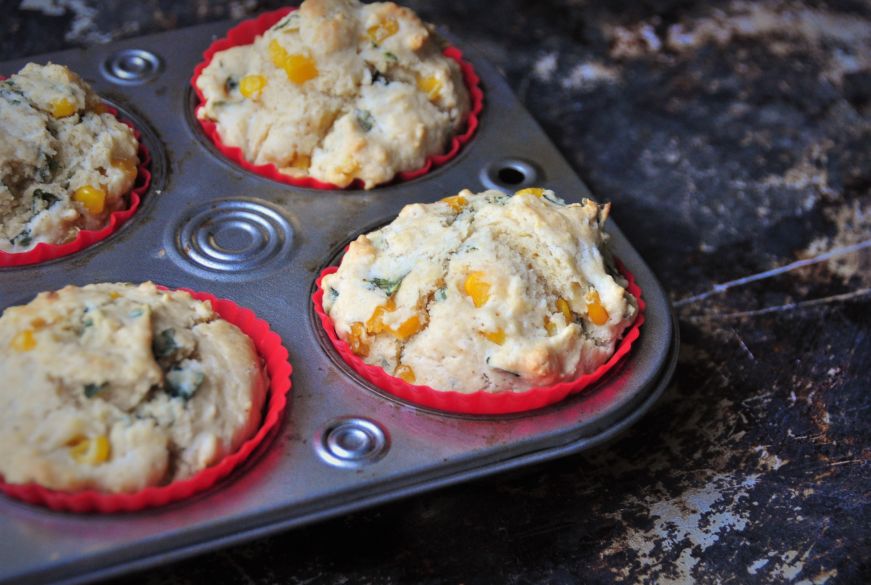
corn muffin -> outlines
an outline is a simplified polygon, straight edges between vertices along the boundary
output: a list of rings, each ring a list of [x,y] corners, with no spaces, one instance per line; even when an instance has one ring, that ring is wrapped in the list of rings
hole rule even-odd
[[[309,177],[345,188],[357,178],[368,189],[392,179],[397,172],[422,168],[428,156],[444,152],[452,137],[462,129],[471,104],[458,63],[442,54],[444,42],[410,10],[389,2],[364,4],[354,0],[307,0],[250,44],[217,52],[195,82],[205,102],[198,110],[199,117],[214,121],[223,145],[240,148],[248,161],[257,165],[272,164],[282,173],[295,177]]]
[[[235,326],[220,318],[208,302],[197,301],[185,292],[161,291],[153,284],[100,283],[83,287],[68,286],[58,291],[41,293],[30,304],[7,308],[0,319],[0,439],[0,472],[7,483],[35,483],[57,490],[94,489],[109,492],[129,492],[186,478],[236,450],[258,428],[268,383],[252,341]]]
[[[322,279],[324,309],[334,323],[337,334],[362,360],[410,383],[461,392],[514,390],[519,391],[575,379],[594,370],[609,359],[619,338],[637,315],[637,300],[626,290],[627,282],[614,267],[602,226],[610,207],[588,200],[568,206],[550,190],[530,187],[510,197],[496,190],[475,194],[467,190],[436,203],[407,205],[391,224],[356,239],[350,245],[337,272]]]
[[[132,130],[106,111],[100,100],[80,77],[64,66],[52,64],[41,65],[30,63],[19,72],[0,82],[0,250],[7,252],[24,252],[42,242],[60,244],[73,240],[81,229],[93,230],[104,227],[113,211],[126,208],[125,196],[133,186],[138,170],[137,141]]]

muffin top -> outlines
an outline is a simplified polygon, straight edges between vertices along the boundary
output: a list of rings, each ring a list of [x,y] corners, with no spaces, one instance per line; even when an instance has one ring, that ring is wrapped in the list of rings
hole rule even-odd
[[[132,130],[106,111],[100,100],[80,77],[64,66],[52,64],[42,65],[30,63],[19,72],[0,82],[0,251],[23,252],[41,242],[61,244],[74,239],[80,229],[99,229],[105,226],[111,212],[127,207],[124,195],[131,190],[136,178],[139,161],[137,156],[138,144]]]
[[[246,160],[256,164],[274,164],[282,173],[296,177],[310,177],[343,187],[360,178],[367,189],[392,179],[397,172],[421,168],[427,157],[444,151],[452,136],[461,130],[471,105],[458,63],[442,55],[443,41],[410,10],[391,3],[362,4],[355,0],[305,0],[299,9],[285,16],[250,45],[234,47],[217,53],[195,82],[206,101],[197,115],[215,121],[223,144],[241,148]]]
[[[82,287],[68,286],[56,292],[42,293],[26,305],[7,308],[0,319],[0,401],[0,472],[9,483],[34,482],[56,490],[94,489],[112,492],[127,492],[186,478],[236,450],[258,427],[267,386],[259,357],[250,339],[233,325],[217,316],[209,302],[196,301],[186,292],[159,291],[153,284],[102,283]]]
[[[352,241],[337,272],[323,278],[324,308],[333,321],[338,334],[361,359],[411,383],[460,392],[510,390],[519,391],[574,379],[597,368],[610,357],[621,334],[635,319],[638,301],[626,290],[627,282],[614,267],[602,226],[610,208],[586,199],[580,204],[566,204],[551,191],[534,188],[509,196],[495,190],[476,194],[466,190],[435,203],[407,205],[391,224]]]

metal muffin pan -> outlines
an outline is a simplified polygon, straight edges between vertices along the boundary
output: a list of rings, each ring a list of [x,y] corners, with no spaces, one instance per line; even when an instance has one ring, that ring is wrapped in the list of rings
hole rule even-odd
[[[498,187],[510,192],[526,185],[546,185],[573,202],[589,192],[494,69],[457,41],[480,75],[486,101],[477,133],[452,162],[416,180],[366,191],[325,191],[293,187],[253,175],[222,158],[195,124],[189,80],[203,50],[235,23],[224,22],[139,38],[90,49],[59,52],[0,64],[0,74],[10,75],[29,61],[62,63],[71,67],[140,128],[153,157],[154,180],[140,210],[112,237],[73,256],[30,267],[0,269],[0,309],[29,301],[39,291],[95,282],[153,280],[164,285],[207,291],[252,309],[282,337],[294,369],[290,403],[282,426],[242,467],[210,491],[167,507],[119,515],[78,515],[54,512],[0,496],[0,583],[84,582],[147,567],[462,481],[582,451],[610,439],[638,419],[659,397],[674,371],[678,344],[677,331],[668,298],[653,274],[612,220],[607,225],[614,251],[635,275],[647,302],[646,321],[629,357],[600,383],[555,406],[522,415],[487,417],[446,415],[413,407],[378,392],[341,365],[315,318],[310,299],[318,273],[349,240],[366,229],[390,221],[406,203],[435,201],[465,188]]]

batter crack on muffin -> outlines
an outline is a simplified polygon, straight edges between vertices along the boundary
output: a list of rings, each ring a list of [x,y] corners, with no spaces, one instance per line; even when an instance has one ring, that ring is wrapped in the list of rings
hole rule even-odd
[[[49,63],[45,66],[29,63],[19,72],[0,82],[0,252],[24,252],[42,242],[60,244],[73,240],[81,229],[94,230],[105,226],[112,212],[126,208],[125,195],[133,188],[139,163],[137,155],[138,145],[132,130],[106,111],[105,106],[80,77],[64,66]]]
[[[27,305],[8,308],[0,318],[0,372],[5,382],[0,388],[0,472],[8,483],[36,483],[54,489],[71,491],[89,488],[110,492],[129,492],[186,478],[235,451],[258,428],[268,383],[252,341],[235,326],[220,318],[208,302],[194,300],[188,293],[158,290],[151,282],[140,285],[103,283],[82,287],[68,286],[56,292],[41,293]]]
[[[549,190],[529,187],[510,197],[496,190],[475,194],[467,190],[432,204],[408,204],[391,224],[352,241],[337,272],[323,278],[323,308],[333,321],[337,333],[358,357],[407,382],[461,392],[510,390],[521,391],[575,379],[593,371],[608,360],[625,329],[633,322],[638,311],[637,299],[626,290],[627,283],[614,266],[602,226],[610,208],[589,200],[569,205]]]
[[[199,117],[215,121],[220,139],[226,146],[239,147],[247,160],[255,164],[274,164],[280,172],[295,177],[309,177],[344,187],[359,178],[367,189],[391,180],[396,173],[422,167],[428,156],[444,152],[452,137],[462,130],[471,104],[458,63],[442,54],[444,42],[410,10],[391,3],[362,4],[354,0],[306,0],[298,9],[279,21],[250,45],[233,47],[217,53],[195,82],[206,101],[198,111]]]

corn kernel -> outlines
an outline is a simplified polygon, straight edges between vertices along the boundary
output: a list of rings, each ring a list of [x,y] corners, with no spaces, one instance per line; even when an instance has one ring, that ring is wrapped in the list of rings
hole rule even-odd
[[[505,332],[501,329],[494,331],[480,331],[479,333],[492,342],[498,345],[502,345],[506,338]]]
[[[479,308],[486,304],[490,297],[490,283],[485,280],[485,273],[481,271],[477,271],[469,274],[464,283],[464,291],[472,300],[476,308]]]
[[[70,444],[69,451],[70,455],[76,462],[81,464],[96,465],[103,463],[109,459],[110,451],[110,444],[108,438],[104,435],[100,435],[92,439],[86,438],[77,439]]]
[[[110,163],[112,167],[122,171],[126,175],[129,177],[135,177],[138,173],[138,165],[136,160],[132,158],[127,159],[112,159]]]
[[[609,320],[609,314],[601,302],[598,292],[593,290],[586,295],[586,301],[589,320],[596,325],[603,325]]]
[[[389,331],[395,337],[401,341],[404,341],[420,331],[422,327],[422,323],[416,314],[405,321],[396,328]]]
[[[33,329],[38,330],[44,328],[49,324],[42,317],[38,317],[31,320],[30,324]]]
[[[417,84],[418,88],[426,94],[430,100],[434,100],[438,98],[442,87],[442,83],[436,76],[426,76],[418,79]]]
[[[557,298],[556,305],[557,309],[561,312],[565,319],[567,325],[572,323],[574,321],[571,309],[567,301],[562,298]]]
[[[548,316],[544,316],[544,326],[549,336],[555,335],[557,328],[556,324],[552,322]]]
[[[239,84],[240,93],[247,98],[255,99],[259,98],[267,83],[266,77],[262,75],[246,75],[241,80]]]
[[[367,35],[370,41],[376,45],[380,45],[383,41],[398,32],[399,26],[396,20],[392,18],[388,18],[372,26],[367,29]]]
[[[111,300],[116,300],[121,297],[121,294],[116,291],[111,291],[107,294]]]
[[[64,118],[72,115],[77,112],[77,107],[75,103],[66,98],[62,98],[53,102],[52,103],[52,116],[56,118]]]
[[[21,352],[28,352],[34,349],[38,345],[31,329],[25,329],[14,336],[10,344],[10,347],[15,350]]]
[[[106,192],[102,188],[86,185],[76,189],[73,195],[73,200],[80,203],[92,214],[96,215],[102,213],[105,207]]]
[[[315,62],[310,56],[299,54],[289,54],[274,38],[270,43],[268,48],[272,62],[277,67],[284,70],[289,80],[296,84],[301,84],[320,75]]]
[[[543,196],[545,189],[537,187],[530,187],[519,190],[514,195],[533,195],[540,198]]]
[[[361,322],[356,322],[351,324],[351,330],[348,336],[348,343],[353,353],[364,357],[368,355],[369,351],[369,347],[364,338],[364,326]]]
[[[310,167],[311,163],[311,156],[304,154],[297,154],[294,158],[290,165],[291,167],[299,169],[306,170]]]
[[[452,208],[455,213],[459,213],[468,203],[467,199],[460,195],[454,195],[442,199],[441,202],[445,202]]]
[[[416,377],[414,371],[410,366],[406,365],[400,365],[395,369],[394,375],[408,383],[413,383],[416,381]]]
[[[383,316],[385,312],[393,312],[395,309],[395,301],[394,297],[390,297],[384,305],[377,306],[370,317],[365,326],[367,334],[377,334],[386,331],[390,329],[383,322]]]

